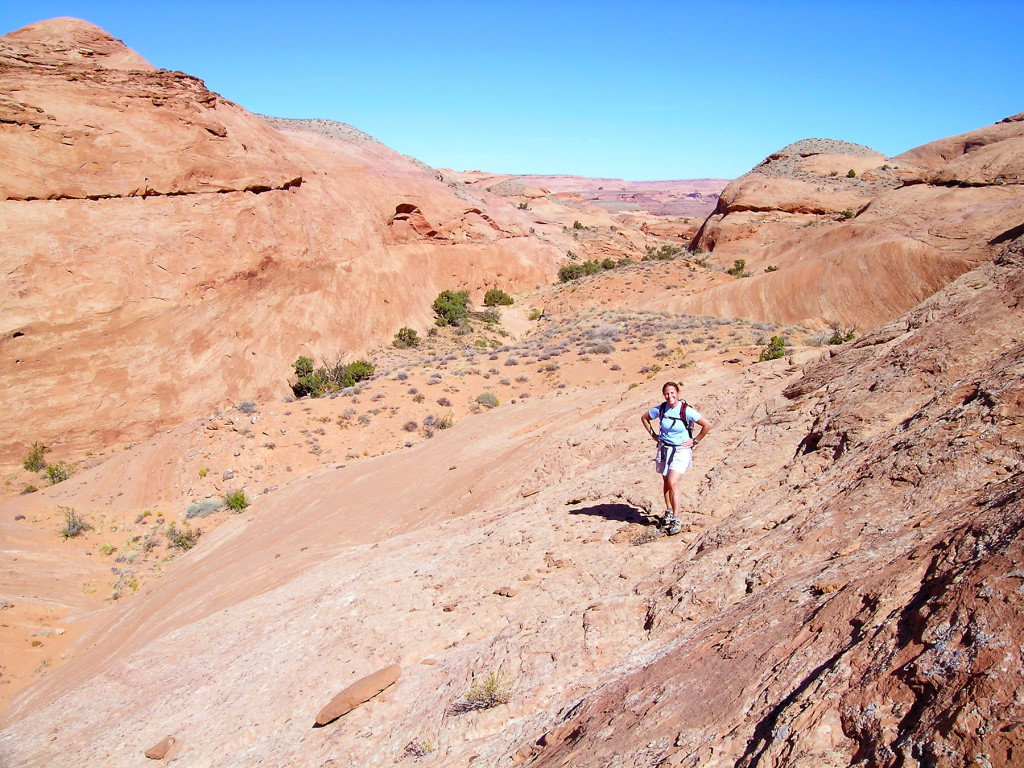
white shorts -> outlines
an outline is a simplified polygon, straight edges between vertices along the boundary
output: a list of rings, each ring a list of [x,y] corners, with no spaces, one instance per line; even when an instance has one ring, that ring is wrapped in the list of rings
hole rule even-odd
[[[692,466],[692,447],[676,447],[659,444],[655,459],[656,469],[659,474],[667,476],[670,471],[676,471],[681,474]]]

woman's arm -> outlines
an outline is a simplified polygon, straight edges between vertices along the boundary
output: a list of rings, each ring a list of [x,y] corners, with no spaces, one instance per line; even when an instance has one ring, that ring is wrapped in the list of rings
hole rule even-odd
[[[708,433],[712,428],[711,423],[704,417],[702,417],[695,423],[701,427],[701,430],[699,434],[693,438],[693,446],[697,445]]]
[[[645,412],[641,417],[641,421],[653,439],[657,440],[658,438],[654,431],[652,424],[651,425],[652,420],[648,412]]]

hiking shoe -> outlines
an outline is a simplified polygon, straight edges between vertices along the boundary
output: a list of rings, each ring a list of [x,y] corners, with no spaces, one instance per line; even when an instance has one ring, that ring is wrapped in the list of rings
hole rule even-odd
[[[671,536],[679,534],[682,529],[682,523],[680,518],[674,516],[666,519],[666,535]]]
[[[662,517],[658,518],[658,523],[659,527],[668,528],[674,518],[672,511],[670,509],[666,509],[663,514]]]

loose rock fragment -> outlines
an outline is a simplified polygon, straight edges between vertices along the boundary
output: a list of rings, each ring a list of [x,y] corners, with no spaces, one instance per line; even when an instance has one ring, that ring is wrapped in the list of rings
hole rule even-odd
[[[321,727],[337,719],[377,695],[396,682],[402,672],[399,664],[393,664],[369,675],[357,681],[339,693],[318,713],[314,727]]]
[[[156,760],[163,760],[168,754],[172,748],[176,743],[175,737],[169,735],[155,745],[146,750],[144,754],[148,758]]]

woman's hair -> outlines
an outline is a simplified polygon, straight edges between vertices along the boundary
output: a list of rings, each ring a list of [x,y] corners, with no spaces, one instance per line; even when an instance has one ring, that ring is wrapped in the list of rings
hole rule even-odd
[[[662,388],[662,392],[663,394],[668,387],[672,387],[676,389],[677,393],[681,390],[677,383],[673,381],[669,381],[664,384]]]

